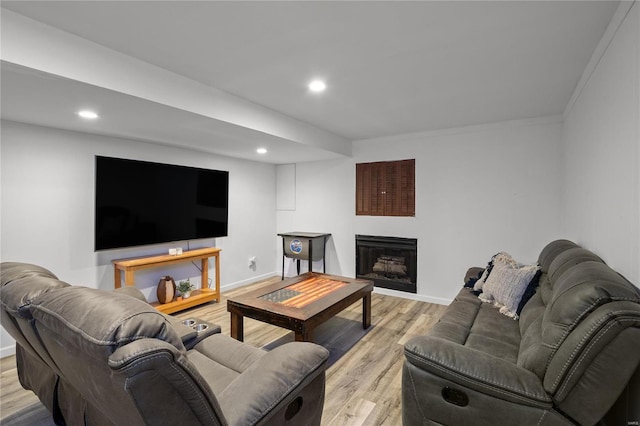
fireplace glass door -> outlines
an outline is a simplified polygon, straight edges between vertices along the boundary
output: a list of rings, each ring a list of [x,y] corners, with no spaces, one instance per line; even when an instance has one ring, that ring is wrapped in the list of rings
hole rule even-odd
[[[375,236],[356,235],[356,277],[373,280],[375,286],[385,288],[413,293],[417,293],[417,239]]]

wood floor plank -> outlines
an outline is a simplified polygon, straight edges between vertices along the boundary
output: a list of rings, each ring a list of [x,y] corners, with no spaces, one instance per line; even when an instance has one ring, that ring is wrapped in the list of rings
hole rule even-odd
[[[16,365],[16,360],[15,356],[10,356],[2,359],[2,371],[0,374],[0,424],[2,424],[2,418],[10,415],[28,406],[39,402],[38,397],[31,391],[23,389],[19,382]]]
[[[376,403],[359,398],[355,399],[352,399],[349,403],[345,404],[343,409],[327,424],[331,426],[357,426],[368,425],[368,417],[375,407]]]
[[[326,390],[322,426],[401,425],[401,375],[404,358],[404,343],[413,336],[426,333],[439,319],[446,307],[418,301],[372,293],[372,311],[371,328],[362,329],[362,302],[358,301],[315,329],[315,341],[330,350],[330,357],[326,377]],[[14,356],[0,360],[0,420],[34,403],[38,399],[32,392],[23,390],[18,381]],[[226,309],[226,300],[279,281],[281,277],[273,277],[236,289],[223,292],[220,303],[213,302],[173,314],[179,319],[196,318],[220,325],[223,333],[230,336],[230,316]],[[244,342],[268,350],[294,340],[293,332],[254,320],[245,318]]]

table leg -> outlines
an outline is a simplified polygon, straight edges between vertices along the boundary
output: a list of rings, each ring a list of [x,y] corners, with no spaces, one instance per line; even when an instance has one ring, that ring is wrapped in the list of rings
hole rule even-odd
[[[220,264],[219,253],[215,253],[215,288],[217,296],[217,302],[221,301],[220,277]]]
[[[286,251],[285,248],[285,239],[283,236],[283,246],[282,251],[283,255],[282,264],[282,280],[284,280],[285,256]]]
[[[135,285],[134,280],[134,271],[132,270],[126,270],[125,273],[125,285],[128,286],[133,286]]]
[[[208,258],[203,258],[205,259],[201,259],[201,288],[203,289],[209,286],[208,279],[208,275],[209,263]]]
[[[231,337],[239,341],[243,341],[243,316],[239,314],[231,312]]]
[[[371,323],[371,294],[369,291],[363,298],[363,328],[366,329],[370,327]]]
[[[313,330],[304,329],[303,331],[296,331],[294,332],[295,336],[295,341],[300,342],[313,342]]]
[[[114,288],[120,288],[121,286],[121,270],[116,267],[114,267]]]

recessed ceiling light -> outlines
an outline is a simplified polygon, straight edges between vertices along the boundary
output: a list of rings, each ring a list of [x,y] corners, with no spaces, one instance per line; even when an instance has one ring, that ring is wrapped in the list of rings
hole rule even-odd
[[[326,84],[324,81],[320,80],[314,80],[309,83],[308,88],[313,92],[323,92],[326,88]]]
[[[259,154],[265,154],[267,153],[267,149],[265,148],[259,148],[255,151]]]
[[[98,114],[92,111],[88,110],[82,110],[77,113],[80,117],[87,119],[94,119],[98,118]]]

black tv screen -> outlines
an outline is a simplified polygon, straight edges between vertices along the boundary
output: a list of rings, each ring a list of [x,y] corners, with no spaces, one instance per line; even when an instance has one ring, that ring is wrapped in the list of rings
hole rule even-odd
[[[228,236],[228,194],[229,172],[142,161],[96,156],[95,213],[95,250],[101,250],[196,239]]]

